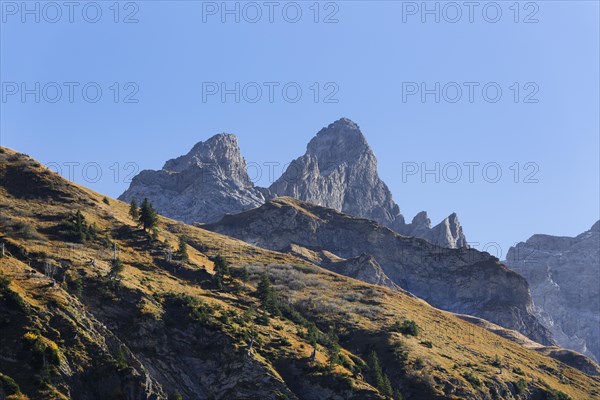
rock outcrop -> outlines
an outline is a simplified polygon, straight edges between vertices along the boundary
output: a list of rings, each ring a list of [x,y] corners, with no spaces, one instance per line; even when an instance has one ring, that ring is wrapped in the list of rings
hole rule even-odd
[[[255,187],[248,176],[246,162],[240,153],[236,136],[229,134],[219,134],[203,142],[197,143],[188,154],[166,162],[163,168],[157,171],[149,170],[143,171],[134,178],[128,190],[120,196],[119,200],[130,201],[133,197],[139,202],[144,198],[149,198],[160,214],[188,223],[218,221],[224,214],[241,212],[258,206],[264,203],[267,192]]]
[[[195,145],[188,154],[166,162],[163,168],[157,171],[144,170],[134,178],[128,190],[118,198],[126,202],[134,198],[140,201],[147,196],[160,214],[189,223],[209,223],[217,221],[226,214],[234,214],[257,207],[275,196],[288,196],[353,215],[373,220],[402,234],[420,237],[440,246],[452,248],[469,247],[455,213],[433,227],[425,212],[419,213],[410,224],[406,224],[399,207],[394,201],[388,186],[378,177],[376,157],[358,126],[349,119],[343,118],[322,129],[309,143],[305,155],[293,161],[279,179],[273,183],[269,189],[256,187],[247,174],[245,161],[240,152],[236,137],[230,134],[220,134]]]
[[[600,220],[587,231],[575,237],[561,237],[537,234],[511,248],[507,254],[507,265],[527,279],[539,319],[553,334],[558,343],[563,347],[577,351],[590,357],[596,361],[600,360]]]
[[[387,185],[380,179],[377,169],[377,159],[357,124],[345,117],[320,130],[309,143],[305,154],[292,162],[282,176],[270,186],[270,190],[274,195],[291,197],[321,206],[335,209],[344,213],[373,220],[402,234],[420,237],[440,246],[453,248],[466,247],[467,243],[455,213],[433,228],[425,212],[418,213],[411,224],[406,224],[399,207],[394,201]]]
[[[225,216],[219,223],[204,226],[210,230],[238,238],[254,245],[273,250],[285,251],[292,243],[312,249],[326,250],[344,259],[369,256],[379,265],[387,277],[395,284],[439,308],[454,312],[473,315],[518,331],[542,344],[553,344],[549,331],[539,323],[535,317],[527,283],[521,276],[510,270],[489,254],[466,248],[450,249],[434,245],[422,239],[403,236],[373,221],[354,217],[326,208],[288,198],[277,198],[256,209],[236,215]],[[327,269],[329,262],[319,264]],[[378,280],[375,275],[370,280]]]

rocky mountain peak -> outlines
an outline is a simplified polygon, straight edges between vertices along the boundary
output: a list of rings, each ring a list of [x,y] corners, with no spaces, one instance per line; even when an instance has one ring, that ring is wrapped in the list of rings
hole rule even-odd
[[[342,118],[320,130],[308,144],[306,153],[292,162],[286,171],[270,188],[271,193],[281,196],[288,196],[345,212],[349,214],[371,219],[388,226],[396,224],[404,224],[404,220],[387,186],[379,177],[377,171],[377,161],[358,125],[347,118]]]
[[[218,134],[204,141],[199,142],[185,155],[167,161],[162,169],[157,171],[149,170],[143,171],[134,178],[128,190],[119,197],[122,201],[130,201],[133,197],[139,201],[144,198],[150,199],[160,214],[189,223],[196,222],[211,222],[222,218],[224,214],[241,212],[262,205],[268,196],[267,191],[255,187],[248,176],[246,162],[241,153],[236,136],[231,134]]]
[[[365,157],[369,159],[370,164],[376,164],[375,157],[368,144],[358,125],[346,118],[342,118],[329,125],[329,126],[320,130],[307,146],[307,155],[316,157],[320,168],[321,172],[325,173],[329,172],[335,167],[342,163],[357,162],[361,157]]]
[[[411,225],[412,225],[429,229],[431,228],[431,221],[428,217],[428,215],[426,211],[422,211],[414,216]]]
[[[250,180],[247,174],[246,160],[242,157],[236,135],[223,133],[214,136],[205,141],[198,142],[187,154],[167,161],[163,167],[163,170],[177,172],[181,172],[190,168],[217,170],[223,178],[230,179],[236,181],[244,186],[251,186]]]
[[[223,133],[197,143],[187,154],[167,161],[160,171],[143,171],[133,179],[130,188],[119,198],[126,201],[148,197],[160,213],[166,216],[186,222],[215,222],[226,214],[233,214],[257,207],[276,196],[288,196],[356,216],[373,220],[402,234],[424,238],[432,243],[447,247],[462,247],[467,244],[455,213],[433,229],[426,213],[419,213],[410,224],[406,224],[399,207],[394,201],[387,185],[380,179],[377,169],[377,160],[359,126],[349,118],[341,118],[319,131],[308,144],[304,155],[292,161],[282,176],[267,189],[254,186],[247,173],[247,165],[242,155],[235,135]]]

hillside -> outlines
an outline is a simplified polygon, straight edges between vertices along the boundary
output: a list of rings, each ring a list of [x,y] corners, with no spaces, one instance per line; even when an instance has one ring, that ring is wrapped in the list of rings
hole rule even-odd
[[[391,281],[400,287],[427,301],[434,306],[448,311],[477,316],[511,329],[517,330],[539,343],[550,345],[553,341],[548,330],[537,321],[526,281],[487,253],[468,248],[450,249],[437,246],[418,238],[403,236],[373,221],[354,217],[326,208],[287,197],[282,197],[273,200],[258,208],[234,215],[225,216],[219,223],[206,225],[206,228],[271,250],[284,251],[293,244],[313,249],[325,250],[345,259],[350,259],[364,255],[370,255]],[[316,262],[322,267],[332,269],[328,262]]]
[[[183,399],[424,399],[599,399],[600,381],[553,359],[497,335],[402,292],[358,281],[326,270],[296,256],[258,248],[229,237],[160,217],[157,234],[153,239],[130,219],[128,205],[66,181],[26,156],[1,147],[0,152],[0,242],[4,244],[4,255],[0,259],[0,398],[28,399],[165,399],[180,394]],[[185,237],[189,261],[176,251],[180,237]],[[219,254],[230,264],[225,268]]]

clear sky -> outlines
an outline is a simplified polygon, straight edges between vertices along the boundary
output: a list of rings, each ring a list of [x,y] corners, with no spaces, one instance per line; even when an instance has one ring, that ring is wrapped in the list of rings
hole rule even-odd
[[[502,253],[488,246],[490,252],[504,258],[508,246],[535,233],[575,235],[589,228],[599,217],[599,2],[591,1],[485,2],[428,2],[425,11],[421,2],[365,1],[319,2],[227,2],[171,1],[109,2],[42,3],[2,1],[1,48],[1,144],[29,154],[67,175],[72,164],[74,180],[115,198],[126,189],[128,176],[137,169],[159,169],[167,159],[186,153],[195,143],[221,132],[237,133],[244,156],[251,165],[284,164],[304,153],[306,144],[318,130],[344,115],[358,123],[379,159],[379,170],[408,221],[420,210],[427,210],[434,223],[456,211],[470,243],[499,243]],[[267,166],[256,184],[269,185]]]

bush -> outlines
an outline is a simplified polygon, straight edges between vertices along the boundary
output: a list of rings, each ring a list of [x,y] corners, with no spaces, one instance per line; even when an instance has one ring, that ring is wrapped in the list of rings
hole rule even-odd
[[[547,393],[546,398],[546,400],[571,400],[571,397],[563,392],[556,390],[552,390],[551,392]]]
[[[101,200],[104,201],[102,202],[108,205],[110,205],[110,201],[109,200],[107,197],[105,197]]]
[[[390,329],[393,332],[397,332],[403,334],[407,336],[415,336],[415,337],[419,335],[419,328],[415,321],[409,320],[403,320],[402,322],[398,321],[394,323]]]
[[[25,312],[27,308],[26,304],[19,294],[13,291],[9,288],[10,280],[4,276],[0,275],[0,301],[5,301],[9,307],[18,310]]]
[[[120,278],[120,276],[124,270],[124,264],[118,258],[111,261],[111,269],[109,273],[109,279],[114,280],[116,280]]]
[[[42,336],[36,332],[29,331],[24,334],[22,338],[24,342],[24,347],[31,352],[33,365],[39,368],[44,367],[44,360],[53,365],[60,365],[60,358],[58,345],[54,342]]]
[[[17,395],[21,393],[20,388],[16,382],[10,377],[1,373],[0,374],[0,393],[3,392],[7,395]]]
[[[472,386],[477,387],[481,386],[481,380],[471,372],[467,372],[463,374],[463,376]]]
[[[20,221],[12,225],[11,229],[15,237],[17,237],[28,240],[42,240],[43,238],[37,231],[30,223]]]
[[[521,376],[525,375],[524,371],[519,367],[515,367],[514,369],[513,367],[513,372],[518,375],[522,375]]]
[[[500,368],[502,367],[502,363],[501,360],[497,354],[494,359],[491,364],[491,365],[495,367]]]
[[[430,341],[421,341],[420,344],[423,345],[423,346],[431,349],[433,346],[432,342]]]
[[[524,394],[527,387],[527,383],[524,378],[520,378],[518,381],[514,382],[514,383],[516,394]]]
[[[413,365],[416,370],[420,370],[424,368],[426,364],[425,364],[424,360],[420,357],[417,357],[415,360]]]
[[[214,310],[207,304],[203,301],[188,295],[168,293],[165,300],[169,311],[166,315],[165,323],[166,322],[174,325],[184,323],[198,322],[205,323],[209,321],[214,312]]]

